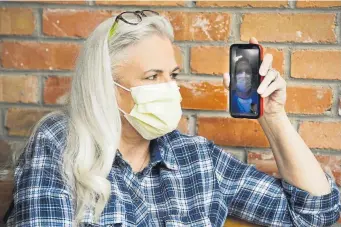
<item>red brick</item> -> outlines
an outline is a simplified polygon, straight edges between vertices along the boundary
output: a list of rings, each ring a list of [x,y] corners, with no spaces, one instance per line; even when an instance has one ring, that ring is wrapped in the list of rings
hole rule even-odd
[[[194,73],[221,75],[224,73],[229,71],[229,49],[225,47],[205,46],[192,47],[190,53],[191,57],[190,62],[191,71]]]
[[[225,72],[229,72],[229,48],[225,47],[209,46],[198,46],[196,47],[192,47],[190,52],[191,56],[190,62],[191,68],[192,73],[197,73],[210,74],[221,75]],[[272,67],[279,71],[283,76],[284,72],[284,54],[283,50],[274,48],[270,48],[264,47],[264,55],[268,53],[273,55],[273,65]]]
[[[196,2],[196,6],[203,7],[239,7],[237,8],[244,7],[242,8],[248,7],[252,7],[256,8],[261,7],[267,8],[274,7],[278,8],[281,7],[288,7],[288,1],[261,1],[257,0],[241,1],[219,1],[221,0],[215,1],[207,1],[201,0]]]
[[[5,35],[30,35],[34,32],[35,26],[35,19],[33,13],[31,9],[19,8],[0,8],[0,34]]]
[[[2,47],[1,56],[1,61],[4,68],[24,69],[28,69],[57,70],[69,70],[74,68],[75,61],[80,49],[80,45],[76,44],[66,43],[50,43],[28,42],[3,42],[1,46]]]
[[[0,76],[0,102],[13,102],[13,103],[17,102],[28,103],[37,103],[38,101],[38,81],[37,77],[33,76]]]
[[[95,11],[78,10],[68,9],[45,9],[43,13],[43,33],[48,36],[65,37],[88,37],[91,32],[103,21],[108,18],[112,16],[112,12],[103,10]]]
[[[175,40],[182,41],[227,41],[229,37],[230,31],[230,15],[226,13],[207,12],[161,12],[161,14],[167,17],[170,21],[173,27],[175,36]]]
[[[320,8],[333,7],[337,7],[341,6],[341,1],[334,1],[318,0],[320,1],[314,0],[297,0],[296,5],[297,8]]]
[[[105,5],[119,5],[138,6],[184,6],[186,1],[187,0],[173,1],[149,1],[143,0],[135,1],[117,0],[96,0],[96,4]]]
[[[174,53],[176,60],[177,63],[182,70],[183,67],[183,55],[184,55],[181,48],[179,46],[173,45],[174,51]]]
[[[227,91],[224,87],[222,83],[203,81],[205,82],[197,82],[191,81],[193,82],[178,82],[180,89],[181,94],[183,98],[182,103],[182,108],[186,109],[205,110],[227,110]]]
[[[221,145],[229,146],[252,147],[269,147],[268,141],[260,125],[256,120],[242,119],[225,118],[215,117],[198,117],[197,122],[198,131],[198,135],[205,137],[210,140],[213,140],[216,144]]]
[[[273,60],[272,67],[280,72],[281,75],[285,74],[284,73],[285,60],[284,59],[284,51],[280,49],[265,47],[263,46],[264,55],[267,54],[272,54],[273,56]]]
[[[50,77],[45,81],[44,88],[44,103],[49,104],[66,104],[69,93],[71,86],[71,77],[58,77],[52,76],[54,77]]]
[[[247,161],[248,164],[254,164],[258,170],[264,172],[277,178],[278,178],[282,177],[280,175],[275,161],[272,152],[248,152]]]
[[[273,155],[272,152],[249,152],[248,155],[248,164],[253,164],[255,165],[257,169],[270,175],[272,175],[278,178],[281,178],[281,175],[280,175]],[[339,156],[325,155],[316,154],[315,156],[318,161],[321,165],[321,166],[324,170],[326,172],[332,176],[333,176],[336,182],[340,187],[341,185],[341,157]]]
[[[38,109],[27,109],[11,108],[7,110],[6,122],[5,127],[6,127],[10,136],[29,136],[31,132],[31,130],[34,126],[39,120],[40,119],[50,111],[46,110]]]
[[[292,53],[291,60],[291,76],[295,78],[314,79],[341,80],[341,51],[325,50],[297,50]]]
[[[286,110],[288,113],[303,114],[322,114],[331,109],[333,100],[333,94],[332,89],[328,87],[316,86],[287,86],[287,95]]]
[[[302,14],[294,13],[253,13],[251,14],[245,14],[244,13],[240,31],[242,41],[248,41],[250,37],[255,36],[259,42],[295,42],[312,43],[316,42],[327,43],[336,43],[336,35],[334,31],[336,20],[336,14],[331,13],[329,14],[306,13]]]
[[[333,149],[341,150],[341,123],[337,122],[304,122],[300,125],[299,130],[299,132],[302,137],[306,143],[310,148]]]

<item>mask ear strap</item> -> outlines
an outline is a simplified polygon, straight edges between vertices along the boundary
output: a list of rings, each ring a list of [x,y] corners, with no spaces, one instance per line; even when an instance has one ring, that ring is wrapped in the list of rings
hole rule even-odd
[[[123,114],[128,115],[128,114],[119,107],[118,106],[119,112],[120,110]]]
[[[114,81],[113,82],[114,84],[127,91],[130,92],[130,89],[126,88],[123,86]]]

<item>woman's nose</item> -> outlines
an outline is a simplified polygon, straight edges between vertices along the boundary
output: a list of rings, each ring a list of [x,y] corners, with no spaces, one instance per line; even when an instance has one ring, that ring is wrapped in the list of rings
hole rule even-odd
[[[172,81],[172,78],[170,73],[169,75],[167,75],[163,77],[163,81],[161,82],[168,82]]]

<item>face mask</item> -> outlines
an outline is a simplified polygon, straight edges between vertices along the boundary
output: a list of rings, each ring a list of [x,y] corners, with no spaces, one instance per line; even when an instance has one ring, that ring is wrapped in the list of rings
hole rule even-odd
[[[238,90],[238,91],[243,92],[248,92],[251,88],[251,79],[246,75],[244,74],[246,73],[240,73],[236,75],[237,81],[236,86]]]
[[[144,139],[151,140],[164,135],[176,129],[181,118],[182,114],[181,106],[180,104],[182,99],[176,82],[172,81],[172,82],[157,84],[147,85],[135,87],[128,89],[113,81],[114,84],[131,93],[133,99],[135,104],[133,108],[129,114],[120,109],[120,110],[128,121],[140,134]]]

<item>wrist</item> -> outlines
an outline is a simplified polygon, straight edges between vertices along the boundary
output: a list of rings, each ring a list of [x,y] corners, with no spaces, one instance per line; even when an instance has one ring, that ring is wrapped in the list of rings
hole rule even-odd
[[[285,111],[274,113],[268,114],[264,114],[260,119],[259,117],[258,121],[267,137],[272,147],[280,138],[281,136],[282,135],[289,130],[290,131],[292,127],[292,125]]]
[[[286,112],[284,111],[286,110],[284,110],[274,113],[264,113],[258,120],[258,121],[262,126],[266,123],[264,122],[271,123],[277,123],[285,121],[283,120],[288,120],[288,117]]]

